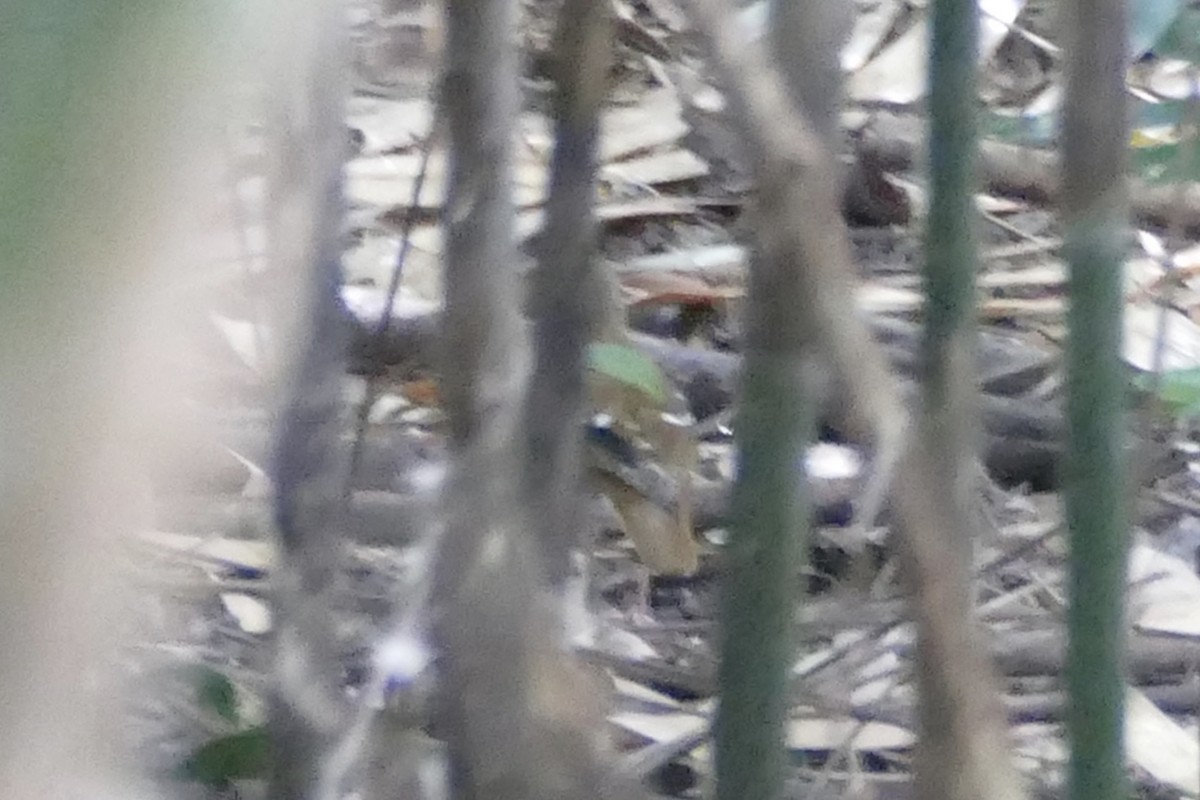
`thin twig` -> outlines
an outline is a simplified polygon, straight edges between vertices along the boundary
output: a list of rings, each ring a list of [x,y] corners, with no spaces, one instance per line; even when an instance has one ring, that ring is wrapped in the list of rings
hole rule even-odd
[[[412,233],[420,214],[420,200],[428,172],[433,150],[439,134],[442,119],[439,84],[436,80],[429,99],[434,109],[433,120],[427,135],[421,145],[418,171],[413,184],[411,201],[405,212],[401,227],[399,248],[394,263],[379,320],[369,336],[368,353],[378,352],[394,318],[394,304],[402,281],[403,269],[412,246]],[[378,395],[379,377],[372,372],[367,378],[364,394],[357,411],[351,451],[343,494],[344,502],[348,505],[357,473],[360,468],[371,409]]]

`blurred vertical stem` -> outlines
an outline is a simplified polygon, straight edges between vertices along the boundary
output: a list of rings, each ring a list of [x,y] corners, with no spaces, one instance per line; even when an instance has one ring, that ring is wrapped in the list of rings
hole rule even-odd
[[[269,139],[267,227],[270,265],[277,282],[288,276],[291,288],[273,298],[274,324],[291,351],[278,353],[284,362],[270,470],[280,551],[274,598],[277,617],[270,719],[271,759],[268,796],[282,800],[329,800],[337,794],[329,779],[327,757],[349,717],[341,685],[341,671],[331,600],[342,543],[344,459],[339,446],[346,333],[340,296],[341,177],[345,151],[344,124],[348,40],[339,4],[325,0],[289,3],[289,13],[275,22],[276,46],[265,114]]]
[[[926,301],[923,348],[921,431],[928,453],[933,487],[955,524],[943,530],[947,566],[961,572],[952,584],[962,594],[954,600],[959,613],[970,616],[973,604],[970,575],[974,535],[971,508],[976,447],[975,312],[974,296],[977,253],[974,232],[975,217],[976,81],[978,42],[978,12],[975,0],[934,0],[929,57],[929,175],[931,202],[927,224],[924,284]],[[955,734],[953,699],[928,661],[932,637],[923,618],[919,635],[918,666],[920,744],[916,761],[916,793],[923,797],[952,799],[971,791],[957,775],[968,743]]]
[[[1066,98],[1064,110],[1063,209],[1066,228],[1065,252],[1070,265],[1069,341],[1067,346],[1069,441],[1065,465],[1067,518],[1070,531],[1071,563],[1067,682],[1070,695],[1068,727],[1072,748],[1069,797],[1079,800],[1116,800],[1127,796],[1123,749],[1124,699],[1124,609],[1127,537],[1123,404],[1125,385],[1120,357],[1123,303],[1122,290],[1127,224],[1127,190],[1125,184],[1128,137],[1124,78],[1127,62],[1127,13],[1125,0],[1070,1],[1063,5],[1066,64]]]
[[[513,132],[519,108],[516,27],[519,6],[515,0],[451,0],[443,5],[446,39],[442,92],[450,147],[443,229],[445,237],[445,311],[442,324],[442,383],[450,430],[451,468],[441,498],[447,520],[433,561],[433,638],[441,663],[433,726],[446,744],[452,798],[535,798],[540,766],[536,766],[533,669],[538,631],[531,630],[541,576],[530,543],[518,524],[521,457],[517,443],[528,356],[520,312],[512,194]]]
[[[538,263],[529,286],[536,358],[524,410],[524,431],[527,439],[523,495],[530,526],[538,537],[548,576],[557,583],[567,576],[570,550],[578,545],[583,429],[586,407],[584,367],[586,346],[595,329],[599,285],[595,271],[595,221],[592,213],[600,108],[607,85],[610,50],[610,9],[607,3],[590,0],[566,0],[561,10],[555,49],[555,138],[545,225],[539,242]]]

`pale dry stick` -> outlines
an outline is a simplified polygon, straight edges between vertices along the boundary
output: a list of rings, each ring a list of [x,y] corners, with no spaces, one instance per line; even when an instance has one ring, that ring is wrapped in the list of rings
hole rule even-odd
[[[1052,245],[1050,240],[1044,237],[1036,236],[1023,231],[1017,226],[1006,221],[997,215],[984,210],[979,210],[980,216],[986,221],[996,227],[1026,242],[1031,246],[1038,248],[1038,252],[1051,249]]]
[[[1062,242],[1059,237],[1036,237],[1024,242],[1002,245],[986,249],[981,255],[981,260],[985,262],[992,262],[1005,259],[1012,259],[1044,254],[1061,248]]]
[[[913,589],[917,615],[924,621],[923,664],[945,689],[946,725],[961,744],[961,759],[952,796],[1004,800],[1023,798],[1026,792],[1008,755],[1006,723],[995,682],[976,628],[958,605],[967,576],[947,565],[942,543],[950,538],[954,515],[940,503],[941,490],[931,484],[930,454],[919,440],[905,447],[907,421],[896,382],[888,373],[883,355],[854,311],[848,238],[834,191],[832,160],[806,122],[789,106],[782,86],[755,49],[744,46],[722,0],[694,0],[688,7],[706,41],[758,171],[762,247],[779,258],[809,266],[812,271],[787,276],[803,285],[797,294],[811,301],[797,312],[810,320],[810,336],[828,360],[842,390],[848,394],[852,432],[877,444],[884,463],[897,462],[893,495],[902,534],[900,543],[904,566]]]
[[[853,744],[871,723],[875,721],[872,715],[863,713],[854,708],[851,713],[852,724],[834,750],[852,772],[857,772],[858,762],[853,749]],[[820,771],[814,784],[811,796],[832,796],[831,786],[833,779],[836,775],[835,765],[839,763],[837,758],[830,758]],[[893,696],[900,687],[900,677],[899,670],[894,670],[890,673],[875,678],[886,681],[882,703]]]
[[[1011,31],[1045,53],[1050,58],[1057,63],[1061,63],[1061,48],[1055,44],[1034,33],[1027,28],[1021,25],[997,19],[987,12],[986,8],[981,7],[981,13],[1004,25]]]
[[[706,724],[699,730],[678,735],[673,738],[651,744],[621,757],[618,769],[619,773],[634,780],[643,781],[655,770],[665,765],[675,758],[687,754],[701,745],[711,736],[710,726]]]

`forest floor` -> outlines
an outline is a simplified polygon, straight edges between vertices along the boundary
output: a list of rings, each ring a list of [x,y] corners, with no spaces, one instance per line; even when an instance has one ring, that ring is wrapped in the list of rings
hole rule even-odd
[[[748,244],[742,217],[754,198],[723,103],[675,0],[613,0],[617,19],[611,95],[604,113],[598,213],[602,262],[619,283],[633,342],[654,360],[692,416],[695,573],[651,576],[626,532],[652,523],[598,489],[590,510],[589,623],[583,653],[613,680],[612,730],[624,751],[654,754],[643,767],[646,783],[665,796],[700,797],[711,788],[706,736],[716,693],[715,631],[734,451],[732,434]],[[441,297],[439,206],[444,189],[445,153],[435,140],[421,195],[415,191],[436,113],[431,80],[438,22],[418,3],[387,18],[374,3],[355,12],[356,86],[346,119],[355,151],[348,165],[344,298],[359,327],[346,384],[348,418],[366,392],[364,373],[377,375],[369,439],[355,489],[339,610],[347,692],[363,683],[373,641],[411,588],[437,514],[436,493],[444,468],[444,430],[432,344]],[[979,486],[981,530],[976,555],[978,607],[1002,680],[1020,767],[1048,792],[1061,788],[1064,764],[1062,687],[1064,568],[1068,550],[1057,489],[1064,428],[1061,399],[1067,273],[1052,198],[1056,168],[1044,148],[1011,137],[991,139],[980,157],[985,191],[978,196],[981,458],[991,478]],[[230,390],[206,415],[210,435],[197,437],[180,468],[159,475],[157,530],[138,538],[153,643],[135,671],[170,675],[165,690],[143,698],[137,737],[152,742],[168,768],[202,743],[260,717],[269,672],[271,525],[262,467],[270,430],[266,399],[244,354],[252,349],[253,320],[242,297],[217,315],[202,367]],[[855,447],[826,414],[821,442],[806,458],[817,523],[807,566],[797,566],[795,704],[787,731],[797,795],[906,797],[914,732],[912,674],[913,632],[888,538],[888,518],[864,524],[853,515],[874,454]],[[1129,760],[1140,789],[1178,796],[1200,794],[1200,577],[1200,491],[1195,466],[1200,444],[1189,425],[1146,402],[1130,418],[1137,486],[1130,569]],[[922,90],[924,13],[883,2],[863,9],[845,55],[845,209],[858,268],[857,305],[909,386],[915,380],[922,304],[921,274],[924,207]],[[1133,192],[1140,235],[1128,258],[1125,354],[1132,376],[1200,365],[1200,286],[1189,285],[1200,252],[1169,236],[1152,186]],[[527,258],[541,220],[551,142],[548,108],[552,3],[528,3],[522,29],[525,106],[516,136],[517,228]],[[1030,36],[1008,32],[985,40],[982,81],[990,130],[1062,83],[1038,42],[1049,36],[1038,8],[1015,3],[1010,11]],[[225,676],[241,698],[237,724],[196,708],[196,674]],[[405,237],[409,242],[392,324],[381,343],[368,344]],[[253,225],[256,176],[236,174],[231,224]],[[1188,277],[1168,297],[1164,247]],[[738,16],[749,40],[763,24],[754,4]],[[640,458],[652,463],[670,458],[643,447]],[[839,402],[830,388],[824,410]]]

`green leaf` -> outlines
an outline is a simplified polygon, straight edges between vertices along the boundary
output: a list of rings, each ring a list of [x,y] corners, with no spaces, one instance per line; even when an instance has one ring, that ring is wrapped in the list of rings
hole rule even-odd
[[[654,361],[638,350],[630,346],[606,343],[595,343],[588,347],[588,367],[593,371],[641,391],[658,404],[665,404],[667,400],[667,391],[666,382],[660,369]]]
[[[200,666],[196,681],[197,701],[203,709],[236,726],[241,722],[236,688],[226,675],[210,667]]]
[[[201,746],[180,766],[180,775],[184,779],[215,787],[222,787],[235,780],[258,779],[267,777],[269,762],[269,745],[266,727],[261,726],[214,739]]]
[[[1174,371],[1162,374],[1159,381],[1157,394],[1159,398],[1173,414],[1183,417],[1187,417],[1200,415],[1200,368]],[[1150,391],[1154,383],[1152,374],[1142,374],[1135,377],[1135,386],[1144,391]]]

